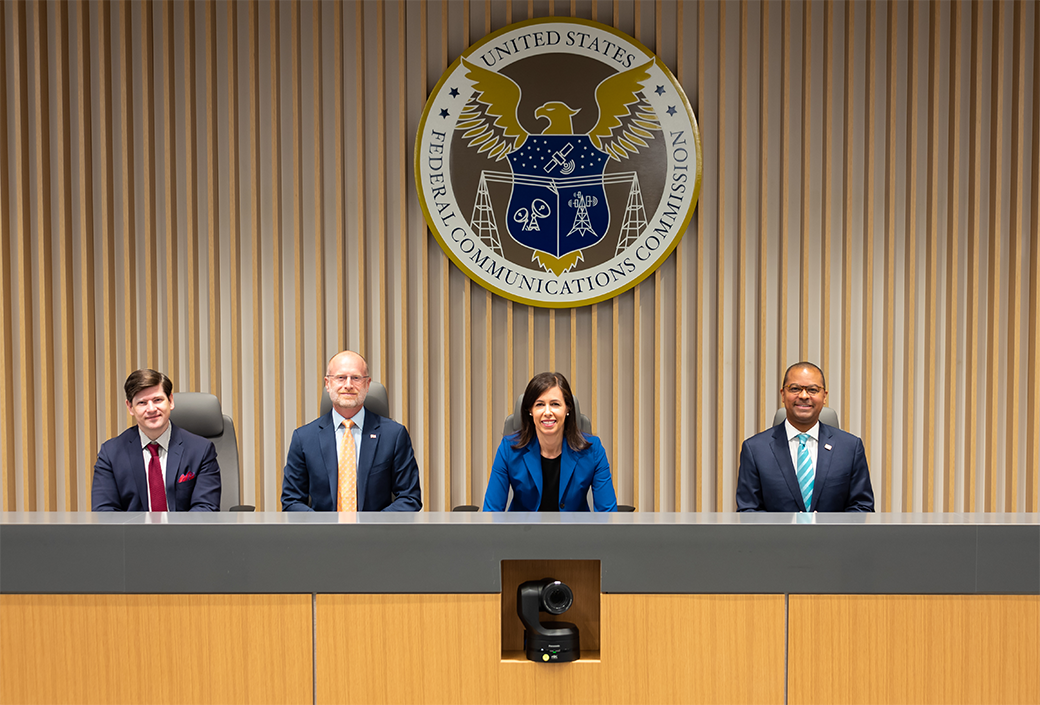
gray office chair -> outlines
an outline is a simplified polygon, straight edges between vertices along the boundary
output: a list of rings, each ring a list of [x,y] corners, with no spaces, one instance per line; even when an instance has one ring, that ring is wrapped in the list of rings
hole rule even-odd
[[[190,432],[208,439],[214,443],[220,468],[221,482],[221,501],[220,510],[225,511],[254,511],[254,506],[241,504],[239,473],[239,454],[235,429],[232,419],[228,415],[223,415],[218,398],[212,394],[195,392],[176,392],[174,396],[174,406],[170,418],[173,423]]]
[[[840,429],[839,419],[835,410],[829,407],[824,407],[820,412],[819,421],[824,424]],[[773,426],[782,424],[786,418],[786,409],[782,407],[774,414]]]
[[[386,418],[390,418],[388,395],[385,386],[372,379],[364,404],[365,409]],[[323,416],[331,412],[332,408],[332,403],[327,390],[323,386],[320,408],[320,415]]]

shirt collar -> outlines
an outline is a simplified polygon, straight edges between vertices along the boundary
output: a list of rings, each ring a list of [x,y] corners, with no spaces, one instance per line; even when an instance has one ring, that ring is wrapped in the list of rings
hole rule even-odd
[[[363,429],[365,418],[366,410],[363,405],[360,410],[351,418],[356,426]],[[348,419],[338,413],[334,406],[332,412],[333,428],[338,430],[341,424]]]
[[[785,418],[784,424],[785,424],[788,441],[790,442],[803,432],[797,429]],[[815,441],[819,441],[820,424],[818,420],[806,433]]]
[[[168,423],[166,428],[162,434],[156,439],[154,441],[151,439],[138,427],[141,444],[142,449],[152,442],[157,443],[164,451],[168,451],[172,432],[172,423]]]

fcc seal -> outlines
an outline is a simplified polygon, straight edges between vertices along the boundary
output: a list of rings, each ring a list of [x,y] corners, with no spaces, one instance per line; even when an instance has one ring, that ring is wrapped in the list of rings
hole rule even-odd
[[[575,307],[606,300],[630,288],[652,273],[678,244],[694,211],[700,188],[702,156],[697,122],[681,87],[661,61],[637,41],[605,25],[579,18],[542,18],[509,25],[468,49],[444,74],[427,102],[419,126],[415,152],[417,189],[427,223],[450,259],[478,284],[514,301],[541,307]]]

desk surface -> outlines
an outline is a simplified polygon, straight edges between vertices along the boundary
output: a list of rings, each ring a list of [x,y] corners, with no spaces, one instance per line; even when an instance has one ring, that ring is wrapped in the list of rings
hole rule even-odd
[[[449,513],[428,512],[415,514],[255,513],[0,513],[0,593],[500,593],[502,559],[600,559],[602,589],[605,593],[986,594],[1040,594],[1040,514],[824,514],[632,513],[627,514]]]

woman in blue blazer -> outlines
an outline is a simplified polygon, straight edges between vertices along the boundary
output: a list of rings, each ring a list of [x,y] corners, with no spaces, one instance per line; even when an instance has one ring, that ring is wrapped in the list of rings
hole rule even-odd
[[[575,414],[573,396],[567,379],[560,373],[540,373],[527,384],[521,405],[521,430],[517,433],[504,437],[497,451],[483,505],[483,511],[502,511],[506,509],[509,488],[514,489],[509,511],[589,511],[587,492],[592,486],[595,511],[618,511],[608,460],[600,440],[595,436],[582,434]]]

